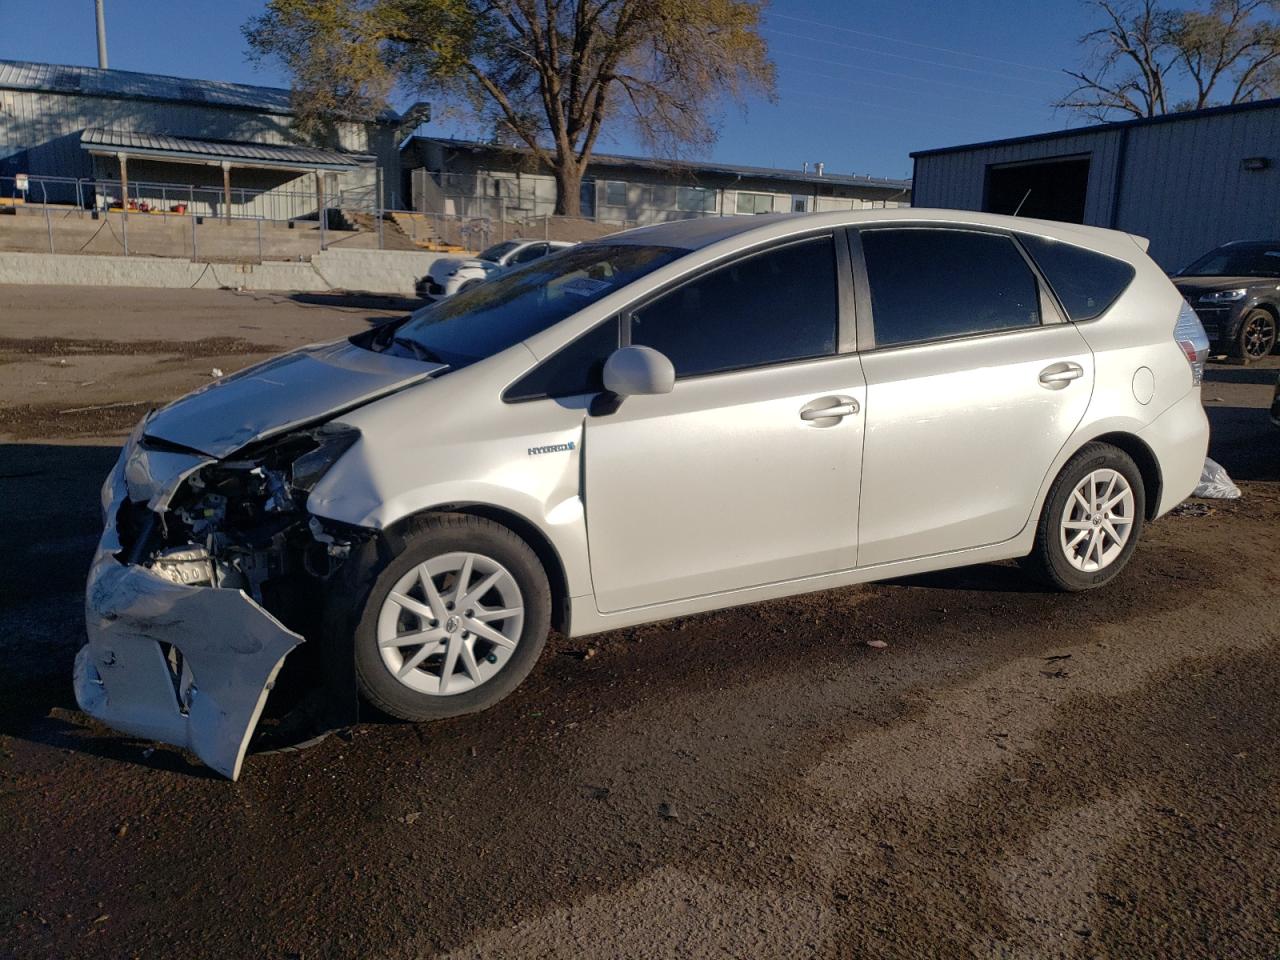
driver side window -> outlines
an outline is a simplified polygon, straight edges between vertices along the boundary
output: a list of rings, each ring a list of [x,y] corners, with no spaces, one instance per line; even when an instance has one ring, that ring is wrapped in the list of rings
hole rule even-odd
[[[630,343],[655,348],[670,359],[679,378],[834,355],[837,349],[838,302],[836,253],[831,235],[795,242],[729,263],[684,284],[631,313]]]

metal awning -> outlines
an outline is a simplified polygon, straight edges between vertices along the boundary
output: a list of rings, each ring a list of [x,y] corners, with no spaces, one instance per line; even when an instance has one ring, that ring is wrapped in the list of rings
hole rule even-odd
[[[375,157],[321,148],[220,140],[206,140],[149,133],[139,133],[90,128],[81,133],[80,146],[92,154],[110,156],[124,154],[131,158],[146,159],[183,163],[298,170],[327,170],[342,171],[375,164]]]

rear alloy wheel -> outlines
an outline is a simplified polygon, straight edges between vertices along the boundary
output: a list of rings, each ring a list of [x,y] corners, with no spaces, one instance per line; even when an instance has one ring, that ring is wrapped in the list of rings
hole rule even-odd
[[[406,539],[404,548],[378,575],[365,599],[355,637],[355,663],[358,686],[365,697],[382,711],[405,720],[428,720],[474,712],[489,707],[514,690],[537,662],[549,629],[550,593],[546,575],[534,552],[509,529],[486,519],[462,515],[442,515],[430,518]]]
[[[1267,357],[1275,347],[1277,340],[1277,324],[1275,316],[1269,310],[1258,308],[1249,312],[1242,321],[1235,346],[1234,354],[1246,363],[1251,363]]]
[[[1116,470],[1103,468],[1089,472],[1076,486],[1067,501],[1059,525],[1061,550],[1072,567],[1086,573],[1098,572],[1111,565],[1119,556],[1128,542],[1134,526],[1134,496],[1127,480]]]
[[[1079,591],[1103,585],[1120,573],[1134,550],[1144,522],[1145,498],[1141,475],[1132,459],[1123,451],[1104,443],[1089,443],[1067,462],[1049,492],[1038,527],[1035,545],[1025,564],[1051,585],[1065,591]]]

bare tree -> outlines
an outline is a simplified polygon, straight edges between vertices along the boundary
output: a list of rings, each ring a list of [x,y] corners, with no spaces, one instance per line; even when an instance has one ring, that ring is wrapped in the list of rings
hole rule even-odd
[[[1211,0],[1205,9],[1186,11],[1161,6],[1156,0],[1085,0],[1101,17],[1103,25],[1080,38],[1089,53],[1082,69],[1065,71],[1077,84],[1058,104],[1099,120],[1113,120],[1116,116],[1147,117],[1222,103],[1237,103],[1277,94],[1280,89],[1280,26],[1274,21],[1278,0]]]
[[[743,104],[751,92],[774,96],[774,69],[759,31],[764,0],[269,0],[266,12],[246,23],[245,32],[253,56],[279,58],[292,73],[295,103],[304,123],[320,124],[336,117],[368,118],[384,107],[392,89],[430,95],[460,106],[494,130],[496,140],[520,142],[553,172],[557,186],[557,214],[578,215],[582,177],[602,130],[624,123],[653,150],[709,145],[716,138],[719,111],[727,99]]]
[[[1197,109],[1212,105],[1214,90],[1222,83],[1231,89],[1226,102],[1237,103],[1275,95],[1280,89],[1278,70],[1280,66],[1280,25],[1257,15],[1272,13],[1278,8],[1275,0],[1213,0],[1207,12],[1193,11],[1182,14],[1170,38],[1178,52],[1180,62],[1195,84],[1195,97],[1184,105],[1188,109]]]

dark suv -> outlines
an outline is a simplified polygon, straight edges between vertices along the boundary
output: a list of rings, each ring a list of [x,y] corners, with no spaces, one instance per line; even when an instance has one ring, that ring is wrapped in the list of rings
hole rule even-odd
[[[1199,316],[1213,347],[1249,364],[1266,356],[1276,347],[1278,320],[1280,313],[1280,241],[1236,241],[1216,248],[1195,261],[1172,278],[1174,283]]]

